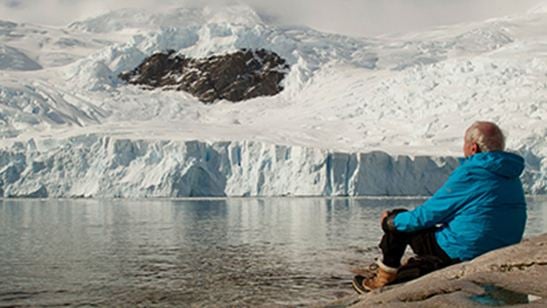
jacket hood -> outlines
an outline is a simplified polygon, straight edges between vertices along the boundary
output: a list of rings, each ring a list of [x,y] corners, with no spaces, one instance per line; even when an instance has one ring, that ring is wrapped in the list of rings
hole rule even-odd
[[[524,160],[521,156],[511,153],[499,151],[494,152],[488,152],[478,153],[466,159],[464,163],[486,169],[491,172],[507,178],[515,178],[521,175],[525,167]]]

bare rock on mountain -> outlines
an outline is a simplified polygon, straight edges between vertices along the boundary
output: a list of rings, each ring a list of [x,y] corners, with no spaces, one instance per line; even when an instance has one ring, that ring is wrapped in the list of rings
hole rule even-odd
[[[258,50],[251,50],[243,49],[232,54],[211,56],[203,59],[194,59],[179,55],[172,50],[165,53],[157,53],[147,58],[134,70],[118,75],[121,79],[131,84],[142,85],[147,89],[160,88],[185,91],[195,96],[202,102],[211,103],[217,100],[224,99],[232,102],[236,102],[260,96],[274,96],[283,90],[281,82],[289,70],[289,66],[283,58],[273,52],[262,49]]]

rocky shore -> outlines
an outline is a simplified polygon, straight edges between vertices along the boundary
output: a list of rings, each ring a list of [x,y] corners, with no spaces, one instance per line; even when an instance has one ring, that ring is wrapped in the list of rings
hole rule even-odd
[[[430,274],[408,283],[384,288],[362,296],[352,296],[344,298],[327,306],[378,307],[449,307],[508,306],[547,307],[547,233],[542,235],[527,239],[519,244],[493,251],[468,262],[461,263]]]

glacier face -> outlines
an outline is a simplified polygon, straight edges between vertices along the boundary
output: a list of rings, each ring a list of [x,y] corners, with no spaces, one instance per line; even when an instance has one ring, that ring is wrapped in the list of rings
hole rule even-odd
[[[0,195],[7,197],[116,197],[127,198],[150,197],[273,196],[340,196],[429,195],[435,192],[459,163],[454,157],[406,156],[391,156],[386,153],[378,151],[367,153],[339,153],[313,148],[278,145],[247,141],[233,142],[169,141],[119,139],[108,136],[86,135],[62,140],[50,140],[18,142],[0,151]],[[545,182],[541,188],[531,171],[526,171],[523,179],[526,192],[546,193]]]
[[[231,142],[171,141],[118,139],[109,136],[85,135],[62,140],[49,140],[17,142],[0,151],[0,195],[7,197],[120,197],[125,198],[148,197],[258,196],[347,196],[370,195],[429,195],[436,190],[458,163],[456,159],[449,157],[427,157],[391,156],[384,152],[356,153],[339,153],[313,148],[277,145],[249,141]]]

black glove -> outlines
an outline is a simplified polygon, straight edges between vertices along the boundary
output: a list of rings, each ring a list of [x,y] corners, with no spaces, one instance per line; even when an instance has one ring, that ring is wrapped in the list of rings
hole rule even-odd
[[[398,231],[395,226],[394,221],[395,216],[399,213],[409,211],[406,209],[395,209],[393,210],[388,212],[388,214],[383,220],[381,225],[384,232],[398,232]]]

